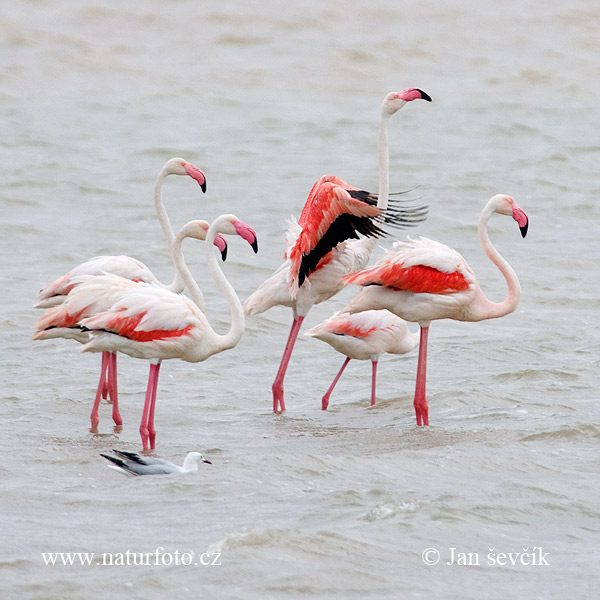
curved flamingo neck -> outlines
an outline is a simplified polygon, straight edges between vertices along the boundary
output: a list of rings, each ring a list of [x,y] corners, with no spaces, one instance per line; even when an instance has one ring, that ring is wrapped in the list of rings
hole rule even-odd
[[[500,317],[509,314],[515,310],[520,299],[521,289],[517,274],[507,261],[503,258],[492,244],[488,234],[488,220],[495,211],[494,203],[490,201],[485,206],[480,216],[478,223],[478,235],[481,245],[489,259],[497,266],[507,282],[508,288],[508,294],[504,301],[498,303],[490,301],[480,289],[481,306],[477,308],[478,317],[483,319]]]
[[[154,189],[154,199],[155,207],[161,227],[170,251],[176,236],[172,227],[162,199],[162,189],[165,179],[170,173],[165,165],[157,177]]]
[[[223,335],[217,333],[212,330],[219,347],[216,352],[228,349],[233,347],[238,343],[242,336],[245,328],[245,319],[242,304],[233,287],[226,278],[217,261],[213,248],[214,240],[217,233],[232,233],[229,231],[218,231],[221,224],[221,219],[216,219],[211,225],[206,237],[206,242],[207,261],[210,272],[214,280],[223,294],[230,310],[231,324],[227,333]]]
[[[186,263],[182,248],[182,242],[187,237],[195,237],[188,228],[184,226],[174,239],[172,247],[172,253],[175,272],[175,281],[181,281],[181,288],[178,293],[182,291],[187,286],[193,301],[203,312],[205,309],[205,303],[203,294]]]
[[[174,251],[175,233],[172,226],[162,198],[162,187],[167,176],[171,174],[166,164],[160,171],[155,183],[154,192],[154,200],[155,208],[163,234],[166,240],[168,249],[171,254],[175,270],[175,274],[172,283],[167,286],[171,291],[178,293],[184,290],[184,283],[177,268],[175,258]]]

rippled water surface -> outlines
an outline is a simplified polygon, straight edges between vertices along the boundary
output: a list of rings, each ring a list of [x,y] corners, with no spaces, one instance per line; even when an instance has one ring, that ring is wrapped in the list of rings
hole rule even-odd
[[[2,365],[0,504],[3,544],[0,553],[0,586],[6,598],[163,598],[175,591],[180,598],[594,598],[597,592],[599,508],[598,497],[599,214],[599,13],[591,2],[466,2],[274,2],[142,2],[25,0],[0,6],[1,301]],[[479,247],[474,224],[485,201],[497,192],[511,194],[530,217],[530,233],[523,241],[511,220],[492,218],[489,235],[520,276],[523,297],[515,314],[482,323],[436,322],[431,327],[428,384],[431,427],[418,430],[412,406],[417,353],[381,358],[377,405],[369,407],[370,364],[351,362],[324,413],[319,401],[342,361],[329,345],[300,336],[286,380],[287,413],[273,416],[270,389],[291,322],[291,311],[282,307],[249,319],[240,345],[199,365],[167,360],[162,367],[156,420],[157,455],[180,463],[187,450],[198,449],[214,462],[187,476],[128,479],[108,469],[98,453],[116,448],[140,451],[139,425],[148,364],[125,356],[118,358],[124,430],[115,433],[107,404],[101,405],[99,433],[88,430],[100,359],[68,341],[31,342],[35,294],[42,285],[93,255],[126,253],[145,261],[164,282],[172,279],[169,258],[152,206],[153,179],[166,159],[180,155],[205,170],[209,186],[205,196],[189,178],[169,178],[162,192],[174,225],[231,212],[257,229],[261,251],[255,256],[240,239],[231,239],[225,272],[243,300],[281,263],[287,217],[299,214],[312,184],[322,173],[333,173],[360,187],[376,190],[378,108],[386,92],[412,86],[423,88],[434,100],[409,104],[390,121],[391,189],[408,190],[431,206],[429,217],[417,232],[455,246],[469,261],[489,297],[500,301],[507,292],[503,279]],[[220,332],[228,328],[228,309],[207,277],[200,244],[189,241],[184,250],[206,293],[208,316]],[[354,291],[347,290],[308,314],[306,329],[345,305]],[[94,553],[91,565],[45,565],[43,553]]]

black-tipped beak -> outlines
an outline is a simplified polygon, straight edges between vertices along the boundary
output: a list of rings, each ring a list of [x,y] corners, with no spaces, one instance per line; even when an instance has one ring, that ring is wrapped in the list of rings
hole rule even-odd
[[[251,245],[252,249],[253,249],[254,253],[258,253],[258,245],[257,238],[255,238]]]
[[[203,193],[206,193],[207,186],[206,184],[206,180],[201,184],[200,188],[201,187]]]
[[[421,95],[421,99],[426,100],[424,101],[432,102],[432,100],[430,96],[425,92],[418,88],[417,89]]]
[[[226,261],[228,248],[229,247],[225,246],[221,253],[222,261],[224,262]]]
[[[526,223],[522,226],[519,227],[521,232],[522,237],[525,238],[528,232],[529,220],[527,219]]]
[[[203,459],[203,462],[207,464],[212,464],[212,462],[206,459]]]

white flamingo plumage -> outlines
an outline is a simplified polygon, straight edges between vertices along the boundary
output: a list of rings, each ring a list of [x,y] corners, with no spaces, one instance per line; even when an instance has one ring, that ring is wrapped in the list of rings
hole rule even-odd
[[[222,215],[213,221],[206,236],[208,268],[223,294],[231,312],[231,327],[224,336],[214,331],[199,306],[200,290],[186,264],[181,249],[176,253],[178,270],[193,299],[152,284],[133,282],[111,274],[95,277],[82,277],[63,305],[52,309],[60,320],[60,311],[75,314],[83,307],[98,303],[106,305],[104,310],[97,306],[93,315],[80,320],[80,325],[90,333],[90,340],[82,347],[85,352],[120,352],[150,361],[150,372],[140,430],[144,450],[155,447],[154,417],[159,370],[162,360],[177,358],[189,362],[200,362],[217,353],[235,347],[244,331],[244,315],[239,298],[219,267],[211,247],[217,234],[221,233],[241,236],[257,251],[256,233],[234,215]],[[182,237],[204,237],[204,232],[197,222],[191,221],[184,229]]]
[[[404,354],[409,352],[419,344],[419,333],[409,331],[406,321],[386,310],[370,310],[358,313],[337,313],[309,330],[304,334],[328,343],[335,349],[346,356],[341,368],[322,399],[322,409],[327,410],[329,403],[329,399],[334,388],[351,359],[370,360],[372,364],[371,406],[376,404],[376,378],[377,366],[380,356],[385,353],[396,354]]]
[[[54,308],[49,310],[36,322],[34,340],[63,338],[64,339],[73,339],[82,344],[89,342],[90,334],[80,324],[83,319],[108,309],[112,304],[115,295],[129,289],[132,283],[148,283],[171,291],[168,286],[164,286],[157,280],[146,281],[122,276],[111,271],[94,271],[71,278],[72,290],[83,281],[89,281],[89,277],[99,277],[109,274],[114,276],[111,286],[100,287],[97,296],[86,295],[87,305],[80,300],[71,302],[64,310]],[[123,425],[118,406],[118,393],[116,371],[116,352],[103,352],[100,378],[90,418],[92,431],[96,431],[99,423],[99,407],[103,391],[107,386],[112,395],[113,420],[117,426]],[[210,224],[202,219],[189,222],[181,228],[175,238],[172,248],[173,261],[177,271],[177,257],[181,252],[181,245],[185,237],[193,237],[200,240],[205,240]],[[214,244],[225,258],[227,247],[226,239],[220,234],[215,235]],[[199,307],[204,311],[204,298],[198,287],[195,299]],[[70,297],[66,295],[59,307]],[[131,263],[136,259],[130,259]]]
[[[323,302],[336,294],[343,288],[341,277],[365,266],[381,231],[373,222],[387,210],[389,191],[389,155],[387,137],[389,118],[408,102],[417,99],[432,100],[426,93],[416,88],[411,88],[398,92],[392,92],[386,95],[382,104],[379,134],[379,189],[376,208],[373,204],[373,196],[349,185],[339,178],[329,175],[321,177],[313,186],[298,222],[292,221],[286,237],[286,250],[284,263],[243,303],[247,315],[259,314],[276,305],[290,306],[293,312],[293,321],[280,365],[272,387],[274,413],[285,411],[283,382],[295,343],[303,321],[313,305]],[[427,210],[423,207],[413,209],[397,210],[394,216],[388,211],[386,219],[398,226],[413,226],[424,219]],[[365,238],[348,241],[358,237],[357,233],[365,234]]]
[[[361,291],[344,310],[354,313],[374,309],[387,309],[407,321],[416,322],[420,325],[420,343],[414,403],[417,425],[428,425],[428,407],[426,399],[426,374],[428,333],[431,320],[452,319],[462,321],[477,321],[505,316],[515,310],[520,299],[521,287],[516,273],[490,242],[487,225],[490,217],[495,213],[512,217],[519,226],[522,236],[526,235],[528,227],[528,217],[510,196],[499,194],[491,198],[483,208],[478,223],[478,234],[481,245],[489,258],[499,269],[508,284],[508,294],[505,300],[499,303],[490,301],[483,292],[471,268],[460,254],[448,246],[423,237],[405,242],[398,242],[373,266],[345,277],[345,282],[363,286]]]
[[[135,281],[140,281],[162,285],[149,268],[139,260],[125,255],[95,257],[75,267],[65,274],[44,286],[38,293],[35,308],[47,309],[62,304],[75,285],[75,281],[80,277],[86,275],[98,275],[110,273]],[[206,178],[202,170],[180,157],[175,157],[168,160],[163,166],[156,179],[154,189],[154,199],[155,209],[169,249],[171,253],[175,235],[162,199],[162,189],[165,179],[171,175],[188,176],[198,182],[203,192],[206,192]],[[116,366],[116,354],[103,353],[100,379],[91,417],[92,429],[96,429],[99,421],[98,406],[101,398],[110,398],[113,405],[113,420],[118,427],[123,423],[118,408],[118,398]],[[66,338],[85,343],[89,337],[79,329],[69,328],[55,328],[52,334],[38,336],[34,339]],[[184,284],[176,270],[173,282],[165,287],[175,292],[183,292]],[[217,238],[216,242],[223,254],[227,250],[223,238]]]

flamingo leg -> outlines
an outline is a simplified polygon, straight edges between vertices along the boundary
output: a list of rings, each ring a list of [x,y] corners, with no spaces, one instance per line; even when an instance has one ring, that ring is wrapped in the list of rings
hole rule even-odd
[[[96,431],[99,423],[99,408],[100,402],[103,396],[103,392],[107,383],[109,364],[108,356],[105,360],[104,351],[103,353],[100,377],[92,411],[90,416],[91,424],[91,428],[94,433]]]
[[[428,418],[428,407],[426,399],[426,376],[427,354],[427,345],[429,326],[420,328],[420,341],[416,384],[414,400],[414,405],[416,416],[418,426],[429,425]]]
[[[109,391],[113,406],[112,418],[116,426],[121,426],[123,423],[122,418],[119,412],[117,376],[117,353],[109,353],[108,371]]]
[[[100,381],[99,386],[101,389],[101,395],[102,399],[107,400],[110,394],[110,371],[108,370],[107,375],[105,379]],[[106,351],[102,351],[102,370],[108,369],[108,365],[107,367],[111,352]]]
[[[372,374],[371,397],[371,406],[374,406],[376,402],[376,374],[378,361],[374,360],[373,362],[372,360]]]
[[[151,363],[150,368],[143,412],[139,430],[142,440],[143,450],[149,450],[149,430],[148,423],[150,408],[157,384],[159,365]]]
[[[322,410],[326,410],[328,408],[329,400],[331,394],[335,386],[339,380],[342,374],[350,360],[350,357],[347,357],[342,365],[342,366],[329,388],[325,394],[322,399]]]
[[[154,420],[156,400],[157,392],[159,371],[161,362],[156,364],[155,375],[155,383],[154,383],[151,401],[150,408],[148,416],[148,429],[150,448],[155,450],[155,443],[156,431],[154,425]]]
[[[273,398],[273,410],[276,414],[285,411],[283,382],[295,343],[302,323],[304,319],[303,315],[294,318],[290,332],[279,368],[276,377],[272,386]]]

